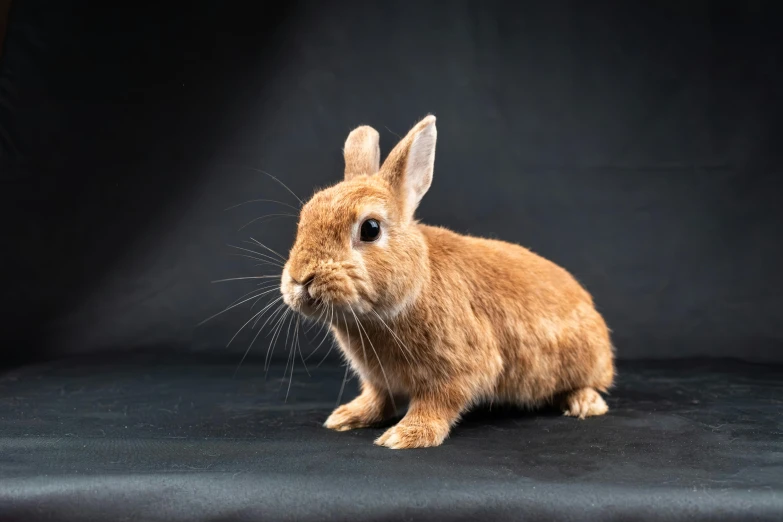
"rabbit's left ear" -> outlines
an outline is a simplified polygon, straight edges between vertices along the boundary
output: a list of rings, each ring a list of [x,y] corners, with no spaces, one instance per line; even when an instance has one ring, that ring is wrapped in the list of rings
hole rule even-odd
[[[435,116],[429,115],[415,125],[390,153],[383,165],[379,174],[389,183],[399,198],[407,218],[411,220],[420,201],[431,185],[433,176],[437,133]]]
[[[369,126],[360,126],[352,131],[346,140],[343,151],[345,162],[345,174],[344,179],[349,180],[360,175],[373,175],[379,171],[380,161],[379,134],[374,128]]]

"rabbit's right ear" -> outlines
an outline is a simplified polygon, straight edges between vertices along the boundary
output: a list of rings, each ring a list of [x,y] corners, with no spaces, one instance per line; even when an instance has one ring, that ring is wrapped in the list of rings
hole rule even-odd
[[[403,139],[394,147],[385,161],[379,176],[385,179],[396,193],[402,205],[403,211],[407,219],[412,219],[415,211],[420,201],[432,184],[437,136],[436,119],[434,115],[429,115],[415,125]]]
[[[378,172],[380,165],[379,133],[373,128],[369,126],[360,126],[352,131],[346,140],[343,151],[345,162],[345,174],[344,179],[349,180],[360,175],[373,175]]]

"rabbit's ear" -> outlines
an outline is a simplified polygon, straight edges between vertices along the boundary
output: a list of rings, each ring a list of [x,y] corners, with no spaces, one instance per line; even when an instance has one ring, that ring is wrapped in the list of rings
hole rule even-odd
[[[410,131],[397,145],[388,156],[381,169],[380,174],[391,186],[400,198],[406,217],[411,220],[420,201],[432,183],[437,136],[436,117],[430,114],[413,127]]]
[[[379,134],[376,130],[369,126],[360,126],[352,131],[346,140],[343,151],[345,162],[345,180],[349,180],[360,175],[373,175],[378,172],[380,164]]]

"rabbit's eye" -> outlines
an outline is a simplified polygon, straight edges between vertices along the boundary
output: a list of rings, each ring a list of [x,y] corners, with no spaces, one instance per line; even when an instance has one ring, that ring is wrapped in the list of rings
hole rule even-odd
[[[366,219],[362,224],[360,228],[360,237],[361,241],[366,242],[372,242],[376,240],[380,235],[380,225],[378,221],[374,219]]]

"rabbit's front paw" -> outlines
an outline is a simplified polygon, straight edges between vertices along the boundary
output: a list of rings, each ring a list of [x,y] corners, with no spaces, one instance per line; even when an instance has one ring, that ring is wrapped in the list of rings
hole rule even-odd
[[[379,421],[377,413],[373,410],[367,408],[360,404],[349,403],[341,406],[334,410],[324,424],[326,428],[338,431],[345,431],[360,428],[364,428],[376,423]]]
[[[407,423],[403,420],[398,424],[388,430],[375,441],[376,445],[383,446],[392,449],[402,449],[435,447],[441,445],[448,435],[448,427],[439,422],[420,424]]]

